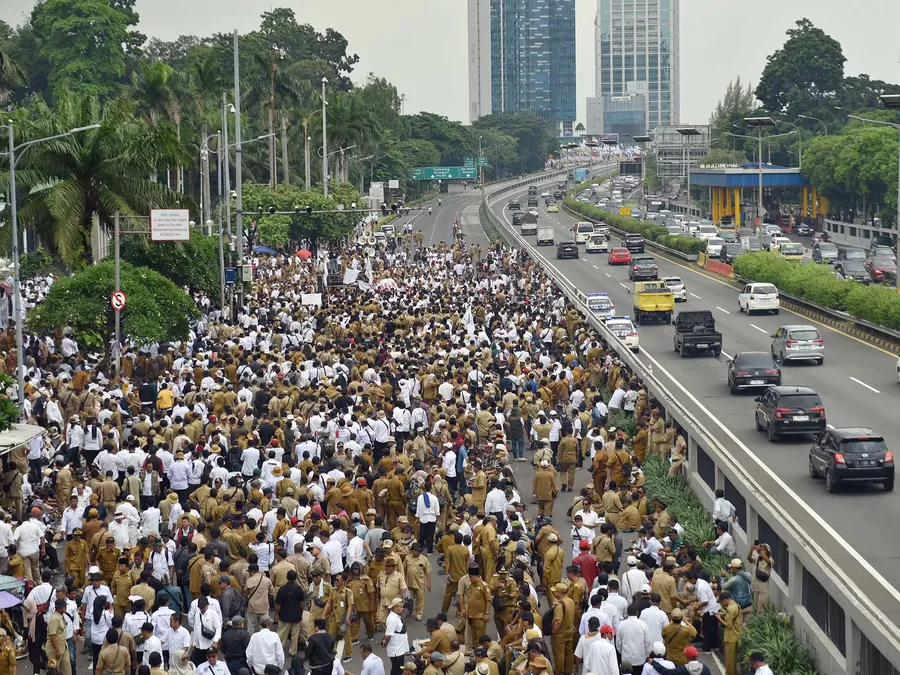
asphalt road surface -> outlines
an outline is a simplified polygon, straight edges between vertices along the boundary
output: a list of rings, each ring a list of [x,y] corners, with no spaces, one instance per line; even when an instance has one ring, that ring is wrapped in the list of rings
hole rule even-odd
[[[712,309],[724,341],[721,357],[699,356],[681,359],[673,350],[673,327],[665,325],[646,325],[639,328],[642,361],[677,394],[680,402],[696,412],[719,440],[738,450],[737,455],[774,498],[782,502],[815,541],[821,544],[872,601],[894,621],[900,624],[900,541],[885,535],[884,526],[900,517],[900,501],[876,485],[847,486],[839,494],[827,494],[822,483],[809,477],[807,456],[812,439],[801,437],[770,443],[754,426],[754,393],[731,396],[726,383],[726,357],[742,351],[769,351],[772,333],[781,325],[816,323],[782,308],[780,315],[746,315],[737,311],[737,289],[699,268],[657,257],[660,276],[679,276],[687,283],[688,301],[675,309]],[[900,447],[900,426],[895,422],[900,398],[896,376],[896,355],[819,324],[824,339],[826,355],[824,366],[790,365],[783,367],[783,383],[810,386],[821,395],[830,425],[869,427],[884,436],[890,448]],[[633,314],[627,267],[610,267],[604,254],[585,254],[582,247],[580,259],[556,260],[554,247],[530,247],[533,255],[543,259],[583,292],[608,292],[616,307],[616,314]],[[542,205],[538,224],[553,224],[558,241],[572,238],[571,229],[576,219],[563,212],[548,214]],[[524,190],[489,200],[493,212],[510,223],[511,215],[505,207],[510,198],[526,194]]]

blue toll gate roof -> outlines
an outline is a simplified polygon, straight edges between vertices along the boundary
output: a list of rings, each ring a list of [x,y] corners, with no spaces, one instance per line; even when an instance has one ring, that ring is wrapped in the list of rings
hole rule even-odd
[[[755,163],[749,163],[739,166],[717,167],[703,167],[691,171],[691,186],[697,186],[736,188],[759,188],[759,165]],[[789,168],[762,163],[763,186],[767,188],[794,188],[811,187],[808,180],[804,177],[799,168]]]

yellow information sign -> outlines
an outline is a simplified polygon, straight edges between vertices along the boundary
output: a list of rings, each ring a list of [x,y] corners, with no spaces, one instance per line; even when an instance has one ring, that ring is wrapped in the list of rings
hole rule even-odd
[[[631,211],[632,213],[631,207],[626,207],[624,206],[619,208],[619,215],[622,216],[631,216]]]

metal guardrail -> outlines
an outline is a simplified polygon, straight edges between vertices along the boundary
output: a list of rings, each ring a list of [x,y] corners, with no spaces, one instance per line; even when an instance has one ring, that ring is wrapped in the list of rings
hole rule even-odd
[[[759,519],[763,519],[786,546],[789,556],[789,578],[783,579],[773,573],[770,594],[774,602],[789,612],[795,620],[795,627],[815,654],[823,675],[880,675],[892,666],[900,670],[900,628],[862,592],[853,576],[834,559],[805,529],[795,518],[792,512],[803,512],[805,505],[782,504],[747,468],[754,461],[743,462],[737,455],[746,451],[737,443],[723,444],[630,350],[618,350],[619,357],[646,385],[651,394],[689,436],[688,456],[693,460],[703,451],[715,464],[716,487],[724,486],[727,480],[736,488],[747,504],[747,523],[735,530],[735,539],[746,549],[759,528]],[[846,633],[842,650],[823,630],[804,605],[804,571],[812,576],[842,611],[843,626],[838,627]],[[586,318],[587,323],[612,345],[617,344],[617,338],[589,310],[579,297],[577,288],[550,265],[544,263],[536,256],[532,256]],[[495,215],[489,206],[490,198],[521,187],[523,182],[491,193],[481,206],[480,217],[490,221],[508,244],[520,250],[528,250],[530,244],[521,235]],[[710,486],[697,472],[696,461],[688,464],[689,481],[702,499],[711,507],[713,498]],[[877,665],[861,669],[863,662]],[[776,481],[781,480],[763,466]],[[786,503],[794,499],[786,494]]]

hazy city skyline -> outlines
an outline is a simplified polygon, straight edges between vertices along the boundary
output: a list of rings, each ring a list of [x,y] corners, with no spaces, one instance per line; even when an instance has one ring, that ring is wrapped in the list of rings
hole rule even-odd
[[[217,32],[248,31],[258,28],[260,13],[281,6],[293,8],[299,21],[309,23],[319,30],[330,27],[342,33],[360,60],[352,75],[353,82],[362,82],[370,71],[391,81],[406,98],[406,112],[429,111],[468,122],[467,27],[467,3],[463,0],[394,0],[372,4],[359,0],[283,0],[261,3],[232,0],[138,0],[136,8],[141,18],[139,29],[148,35],[170,41],[182,34],[207,35]],[[804,16],[842,44],[846,58],[845,71],[848,76],[866,72],[872,78],[900,83],[900,49],[895,40],[895,27],[900,24],[900,5],[866,0],[849,10],[847,3],[834,0],[795,0],[791,3],[759,0],[752,6],[718,0],[681,0],[681,123],[705,123],[729,82],[738,76],[755,85],[769,55],[784,43],[786,30]],[[576,0],[577,121],[585,121],[585,99],[594,94],[594,22],[597,0]],[[25,20],[34,0],[6,0],[0,8],[0,19],[16,26]]]

